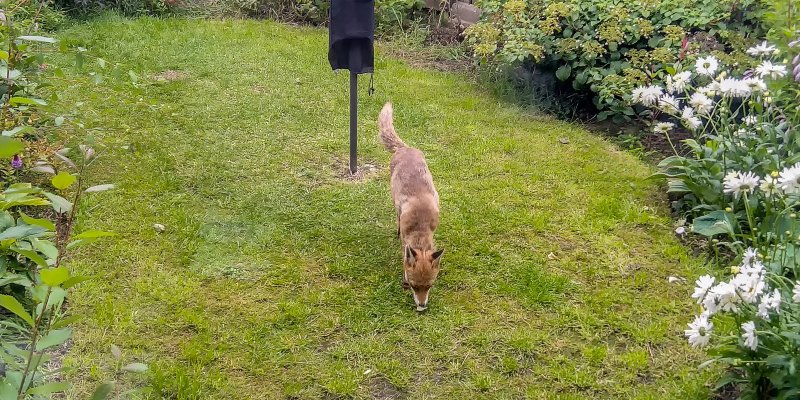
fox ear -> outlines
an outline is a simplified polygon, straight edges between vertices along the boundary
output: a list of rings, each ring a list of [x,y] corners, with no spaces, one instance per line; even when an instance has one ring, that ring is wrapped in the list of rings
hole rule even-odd
[[[413,265],[417,256],[417,252],[410,246],[406,245],[405,248],[405,258],[407,262]]]
[[[440,249],[432,254],[432,261],[436,263],[438,266],[438,263],[444,251],[444,249]]]

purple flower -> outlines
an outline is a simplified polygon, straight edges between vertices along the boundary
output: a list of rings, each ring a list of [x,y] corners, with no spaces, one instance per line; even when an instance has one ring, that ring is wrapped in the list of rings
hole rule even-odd
[[[18,154],[14,156],[11,163],[12,168],[17,169],[21,169],[23,164],[22,165],[22,160],[19,154]]]

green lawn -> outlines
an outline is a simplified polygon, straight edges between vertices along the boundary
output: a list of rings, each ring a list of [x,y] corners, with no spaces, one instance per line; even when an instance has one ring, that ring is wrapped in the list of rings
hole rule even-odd
[[[86,249],[71,262],[74,269],[97,278],[78,287],[70,303],[70,313],[87,316],[76,327],[74,346],[65,361],[77,386],[73,398],[82,398],[101,379],[110,378],[110,344],[122,346],[127,360],[150,363],[150,375],[126,385],[152,385],[155,398],[188,399],[374,398],[445,399],[592,398],[686,399],[708,397],[709,374],[696,371],[700,356],[687,347],[681,333],[695,310],[688,298],[691,284],[668,284],[671,274],[693,279],[704,269],[674,237],[664,201],[655,185],[645,180],[652,168],[579,127],[528,113],[481,90],[465,75],[415,69],[377,53],[376,94],[366,97],[367,79],[363,79],[359,123],[361,160],[379,167],[360,182],[343,179],[347,150],[347,74],[330,72],[326,59],[327,34],[322,30],[248,21],[127,20],[109,17],[62,31],[110,62],[120,62],[143,77],[140,90],[90,90],[74,85],[64,101],[82,101],[87,125],[107,128],[96,135],[109,149],[97,166],[96,183],[114,182],[120,187],[84,205],[84,226],[118,232],[119,238]],[[412,297],[400,285],[400,251],[388,186],[389,154],[376,142],[376,116],[386,99],[395,102],[395,123],[403,140],[425,151],[441,197],[442,219],[436,240],[445,250],[442,273],[426,313],[415,313]],[[157,78],[168,69],[182,72],[176,81]],[[154,232],[154,222],[167,226],[163,234]]]

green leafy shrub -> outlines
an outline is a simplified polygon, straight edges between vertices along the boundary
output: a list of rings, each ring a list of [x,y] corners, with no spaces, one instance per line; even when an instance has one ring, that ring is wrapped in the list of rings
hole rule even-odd
[[[180,9],[182,5],[188,4],[177,0],[55,0],[55,5],[64,10],[72,14],[78,14],[83,15],[107,10],[116,11],[126,15],[160,15],[169,14]]]
[[[247,16],[259,18],[268,18],[319,25],[328,23],[330,7],[330,0],[235,0],[235,8],[239,9]],[[376,33],[384,34],[408,27],[411,21],[416,17],[420,17],[422,9],[422,0],[375,0]]]
[[[685,0],[665,2],[646,0],[542,0],[482,0],[477,4],[484,10],[484,21],[467,29],[467,38],[477,59],[488,64],[534,67],[549,72],[576,91],[590,97],[600,120],[612,117],[619,122],[635,117],[636,113],[630,102],[630,92],[635,87],[658,79],[663,68],[702,50],[713,50],[716,56],[732,65],[742,61],[748,37],[759,33],[760,3],[756,0],[735,1]]]
[[[23,399],[44,398],[69,388],[69,383],[54,380],[55,371],[47,370],[46,365],[51,359],[50,351],[68,341],[72,333],[69,325],[76,318],[66,316],[63,309],[70,288],[87,278],[73,275],[65,265],[71,250],[113,234],[95,230],[73,231],[78,214],[76,209],[82,197],[114,188],[109,184],[88,186],[88,168],[99,156],[91,144],[54,151],[47,144],[46,137],[68,127],[69,121],[63,116],[51,115],[48,104],[60,98],[48,83],[49,79],[65,79],[65,73],[47,62],[54,53],[73,54],[79,67],[86,58],[85,49],[73,49],[53,38],[37,34],[44,3],[35,14],[29,14],[24,1],[2,12],[0,33],[0,73],[4,78],[0,84],[0,161],[5,164],[0,199],[0,337],[0,399]],[[112,392],[105,383],[93,398],[102,399]],[[97,65],[104,70],[106,62],[98,58]],[[91,71],[95,81],[101,80],[99,73]],[[133,372],[143,370],[137,363]],[[16,20],[16,12],[20,12],[22,19]]]

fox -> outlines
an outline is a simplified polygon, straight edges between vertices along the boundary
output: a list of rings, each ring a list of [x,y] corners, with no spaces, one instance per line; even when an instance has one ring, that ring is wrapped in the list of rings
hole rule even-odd
[[[379,140],[389,152],[393,153],[390,164],[390,189],[396,212],[397,232],[401,242],[403,255],[403,271],[402,284],[404,289],[411,289],[416,306],[418,312],[427,310],[431,289],[439,274],[443,249],[436,250],[434,242],[434,233],[440,223],[439,195],[434,185],[432,176],[422,151],[408,146],[400,139],[395,130],[393,122],[393,105],[388,101],[382,109],[378,118],[378,134]]]

